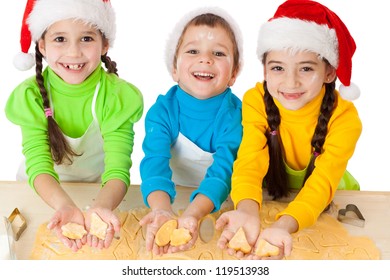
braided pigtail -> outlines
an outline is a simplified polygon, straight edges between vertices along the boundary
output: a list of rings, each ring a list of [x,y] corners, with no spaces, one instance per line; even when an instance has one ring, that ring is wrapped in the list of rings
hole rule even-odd
[[[268,91],[266,82],[264,80],[264,89],[265,93],[264,97],[268,123],[270,130],[267,134],[267,140],[269,151],[269,166],[268,171],[264,179],[266,188],[271,196],[275,199],[288,195],[288,179],[284,163],[284,151],[283,144],[280,138],[279,131],[279,126],[281,121],[280,114],[279,110],[274,102],[272,97]]]
[[[313,150],[313,156],[312,156],[308,166],[304,181],[304,183],[312,173],[315,167],[314,163],[316,158],[322,153],[322,149],[324,144],[327,133],[327,126],[333,112],[336,99],[335,92],[334,94],[335,86],[335,82],[325,84],[325,89],[326,89],[324,97],[321,106],[321,110],[311,143]]]
[[[35,57],[36,63],[36,81],[39,87],[40,92],[42,97],[45,114],[47,118],[48,124],[48,137],[51,150],[52,157],[55,163],[59,165],[65,162],[72,163],[73,161],[73,156],[79,156],[71,148],[68,143],[58,125],[53,117],[52,111],[50,107],[50,103],[46,89],[44,85],[44,79],[42,75],[42,70],[43,66],[42,61],[43,56],[39,50],[38,43],[35,49],[36,53]]]
[[[112,61],[107,55],[107,53],[103,55],[102,54],[101,59],[104,63],[108,73],[112,73],[118,76],[118,71],[116,67],[117,66],[116,62]]]

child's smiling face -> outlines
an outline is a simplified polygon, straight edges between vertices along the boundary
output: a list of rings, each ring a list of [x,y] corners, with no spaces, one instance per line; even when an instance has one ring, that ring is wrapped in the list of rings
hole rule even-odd
[[[67,83],[72,84],[80,84],[96,69],[101,62],[101,56],[107,52],[108,48],[108,43],[103,42],[103,37],[98,29],[79,20],[68,19],[59,21],[51,25],[46,31],[43,39],[39,40],[39,48],[50,68]]]
[[[174,68],[172,75],[174,80],[178,83],[181,88],[189,94],[199,99],[206,99],[218,95],[234,84],[236,77],[236,73],[233,73],[233,43],[226,31],[221,26],[211,27],[204,25],[196,26],[192,25],[187,28],[184,34],[177,53],[177,63]]]
[[[300,51],[293,53],[289,50],[283,50],[279,51],[271,51],[267,53],[264,68],[264,76],[268,90],[272,97],[279,101],[287,110],[298,110],[314,99],[319,94],[324,83],[331,83],[336,77],[336,72],[334,68],[329,65],[315,53],[306,51]]]

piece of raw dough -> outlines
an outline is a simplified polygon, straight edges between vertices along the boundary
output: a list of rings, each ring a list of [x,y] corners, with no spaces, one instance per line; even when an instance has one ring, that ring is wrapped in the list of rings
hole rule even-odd
[[[91,225],[89,233],[97,237],[102,240],[104,240],[106,236],[108,225],[108,224],[103,221],[96,213],[92,213],[91,216]]]
[[[67,223],[61,227],[63,235],[70,239],[81,239],[87,232],[82,225],[81,225],[74,223]]]
[[[255,252],[256,255],[262,257],[268,257],[275,256],[279,255],[279,247],[273,245],[268,242],[264,239],[260,239],[258,242]]]
[[[251,247],[248,242],[244,231],[242,227],[240,227],[228,244],[228,247],[236,250],[237,251],[239,250],[245,253],[249,253],[251,251]]]
[[[178,246],[186,244],[186,243],[192,239],[192,237],[188,229],[184,228],[180,228],[178,229],[174,229],[170,237],[170,245],[173,246]]]
[[[157,232],[155,238],[155,243],[159,246],[164,246],[168,244],[169,244],[171,237],[172,232],[177,228],[177,220],[173,219],[171,220],[169,220],[163,224]]]

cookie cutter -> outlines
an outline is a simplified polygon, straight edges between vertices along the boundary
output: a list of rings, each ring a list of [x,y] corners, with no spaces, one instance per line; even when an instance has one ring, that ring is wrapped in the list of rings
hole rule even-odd
[[[10,223],[13,235],[14,240],[17,242],[24,231],[27,227],[27,223],[24,217],[17,208],[15,208],[8,218],[9,223]]]
[[[353,225],[355,226],[364,227],[365,223],[365,219],[357,206],[353,204],[347,204],[345,208],[346,209],[341,209],[338,211],[338,215],[337,219],[341,222]]]

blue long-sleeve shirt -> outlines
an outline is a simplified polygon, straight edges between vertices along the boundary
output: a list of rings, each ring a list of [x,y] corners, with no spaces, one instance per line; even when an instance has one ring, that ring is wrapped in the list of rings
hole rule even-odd
[[[221,204],[225,201],[231,190],[231,182],[232,168],[242,136],[241,113],[241,100],[231,92],[230,88],[219,95],[205,100],[196,99],[182,90],[177,84],[169,90],[166,95],[160,95],[155,103],[148,111],[145,120],[145,137],[143,143],[143,149],[145,156],[141,162],[140,166],[141,180],[142,178],[141,189],[145,204],[149,207],[147,200],[149,194],[158,190],[164,191],[169,194],[172,204],[176,196],[175,185],[172,179],[172,171],[169,165],[171,156],[170,149],[177,139],[179,132],[189,139],[201,149],[213,154],[213,163],[208,169],[198,188],[192,194],[189,201],[192,201],[199,192],[209,198],[214,204],[214,211],[219,211]]]

